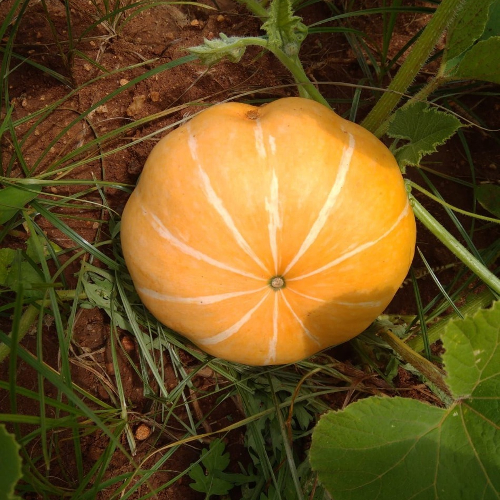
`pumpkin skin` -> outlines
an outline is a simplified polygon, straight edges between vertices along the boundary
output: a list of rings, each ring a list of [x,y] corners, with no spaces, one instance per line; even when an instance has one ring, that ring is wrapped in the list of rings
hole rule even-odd
[[[389,150],[366,129],[343,119],[319,103],[301,98],[284,98],[259,108],[239,103],[220,104],[207,109],[159,141],[148,158],[139,181],[124,210],[121,229],[122,251],[141,300],[157,319],[215,357],[250,365],[284,364],[299,361],[327,347],[347,341],[362,332],[386,308],[406,276],[414,254],[416,234],[415,221],[398,165]]]

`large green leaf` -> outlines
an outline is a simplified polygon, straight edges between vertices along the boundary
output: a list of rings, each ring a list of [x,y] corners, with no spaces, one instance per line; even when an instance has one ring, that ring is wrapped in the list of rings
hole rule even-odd
[[[368,499],[393,500],[491,500],[500,498],[500,435],[500,301],[489,310],[482,310],[472,317],[449,322],[442,337],[445,349],[444,362],[448,374],[447,383],[454,398],[453,403],[447,408],[434,407],[413,399],[372,397],[350,405],[344,410],[324,415],[314,430],[310,458],[313,469],[317,470],[321,481],[336,500],[364,500]]]
[[[496,55],[500,49],[500,0],[468,0],[458,16],[452,23],[449,30],[443,60],[443,76],[450,80],[482,80],[500,84],[500,63]]]
[[[480,41],[469,50],[461,60],[453,74],[453,79],[461,79],[482,80],[500,84],[500,60],[497,55],[500,51],[500,36],[492,36],[486,40]]]
[[[19,452],[20,447],[13,435],[7,432],[5,425],[0,424],[0,500],[20,500],[20,497],[14,495],[14,489],[22,474],[22,461]]]
[[[454,19],[447,33],[447,40],[444,58],[445,61],[453,59],[461,54],[471,47],[474,42],[482,36],[489,17],[490,6],[496,0],[468,0],[460,11],[459,15]]]
[[[490,7],[489,16],[488,20],[481,38],[483,41],[493,36],[500,36],[500,0],[495,0]]]
[[[409,141],[395,151],[396,158],[401,167],[408,165],[418,165],[424,155],[435,152],[437,146],[442,144],[452,136],[461,125],[460,121],[454,116],[437,110],[424,103],[418,102],[408,107],[397,111],[389,126],[388,136]]]

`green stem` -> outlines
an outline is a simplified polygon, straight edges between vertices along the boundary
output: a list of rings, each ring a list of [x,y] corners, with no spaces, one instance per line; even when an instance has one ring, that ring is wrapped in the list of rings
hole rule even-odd
[[[300,94],[305,97],[308,97],[330,108],[329,104],[316,87],[315,87],[307,76],[298,57],[293,58],[287,55],[285,52],[278,48],[272,48],[266,45],[266,46],[292,74],[298,86]]]
[[[266,39],[255,37],[247,37],[240,40],[246,46],[254,45],[262,47],[268,50],[289,70],[298,86],[300,95],[310,98],[330,108],[329,104],[316,87],[315,87],[307,76],[305,72],[298,56],[289,56],[280,48],[271,46]]]
[[[377,331],[377,334],[386,341],[389,345],[399,356],[416,369],[427,379],[431,382],[447,395],[450,395],[450,391],[445,382],[444,377],[444,373],[436,366],[431,362],[416,352],[400,339],[390,330],[383,328]]]
[[[36,320],[41,310],[50,306],[52,301],[48,299],[37,301],[37,305],[31,304],[25,310],[20,319],[17,335],[17,342],[20,343],[31,327]],[[73,300],[76,296],[75,290],[61,290],[56,292],[60,300]],[[0,343],[0,364],[6,359],[10,352],[10,348],[4,343]],[[82,299],[87,298],[85,294],[80,294],[77,298]],[[12,337],[12,331],[10,335]]]
[[[437,8],[432,18],[415,44],[411,52],[402,65],[388,88],[389,92],[384,93],[384,94],[362,123],[362,126],[373,132],[378,130],[379,128],[389,116],[413,81],[433,50],[441,35],[462,5],[463,0],[443,0]]]
[[[495,292],[500,295],[500,280],[486,267],[481,263],[453,236],[411,195],[409,195],[410,202],[413,208],[415,215],[424,225],[428,229],[459,259],[486,284]]]
[[[476,219],[494,223],[499,224],[500,220],[496,218],[484,216],[466,211],[459,208],[446,202],[442,199],[436,196],[424,188],[417,184],[407,179],[406,182],[407,185],[421,192],[444,207],[448,208],[453,211],[467,216]]]

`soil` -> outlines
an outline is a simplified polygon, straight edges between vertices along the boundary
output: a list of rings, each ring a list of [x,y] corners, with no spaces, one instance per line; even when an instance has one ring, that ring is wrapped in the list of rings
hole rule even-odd
[[[19,138],[32,126],[37,129],[22,146],[26,164],[37,174],[81,144],[103,136],[112,129],[129,124],[135,126],[111,143],[102,141],[85,155],[91,155],[147,137],[144,141],[73,170],[71,176],[75,179],[99,179],[133,186],[152,147],[163,133],[150,137],[152,133],[175,123],[203,105],[234,98],[245,92],[244,99],[259,100],[297,94],[289,74],[271,55],[250,48],[239,65],[224,61],[208,70],[195,62],[159,72],[151,78],[132,84],[133,79],[152,69],[186,55],[186,48],[217,37],[221,32],[234,37],[259,34],[260,21],[229,0],[199,2],[195,5],[159,5],[132,15],[127,11],[115,27],[100,24],[87,31],[94,18],[93,2],[71,2],[72,34],[77,52],[71,57],[66,49],[68,37],[64,1],[46,0],[50,24],[41,2],[30,2],[16,37],[15,52],[58,73],[59,80],[29,64],[14,60],[8,89],[16,120],[27,118],[17,129]],[[105,313],[96,309],[78,311],[73,334],[72,376],[76,383],[105,402],[116,397],[113,367],[111,362],[109,322]],[[154,448],[165,444],[182,435],[183,427],[165,429],[150,414],[152,400],[144,395],[142,383],[136,371],[138,365],[137,346],[133,338],[124,331],[120,338],[128,357],[119,350],[120,371],[125,393],[131,405],[131,424],[138,441],[137,462]],[[315,34],[307,38],[300,57],[312,82],[358,83],[363,77],[351,48],[342,34]],[[500,162],[497,142],[475,126],[464,130],[475,164],[476,177],[479,182],[497,179]],[[470,178],[470,168],[459,139],[455,137],[426,162],[440,172],[464,179]],[[195,442],[192,446],[184,446],[169,459],[168,469],[155,475],[149,486],[159,487],[199,458],[200,450],[206,443]],[[82,217],[64,219],[79,234],[88,241],[109,239],[101,211],[91,210]],[[454,257],[420,226],[417,243],[431,266],[437,268],[455,262]],[[399,17],[395,36],[390,50],[393,55],[428,21],[426,15],[404,15]],[[473,210],[469,188],[431,176],[447,202],[468,210]],[[237,401],[227,398],[206,421],[210,429],[217,430],[243,418]],[[404,370],[400,370],[393,382],[408,396],[436,403],[431,393]],[[231,470],[239,473],[237,463],[248,461],[241,428],[226,435],[227,450],[231,455]],[[190,478],[185,476],[157,495],[159,499],[187,500],[205,498],[189,487]],[[354,95],[353,87],[331,84],[320,86],[325,97],[339,100],[335,111],[345,114]],[[51,320],[48,316],[44,328],[43,359],[54,368],[58,368],[58,341]],[[415,301],[411,285],[404,285],[388,309],[392,314],[416,314]],[[492,130],[500,128],[500,113],[485,99],[471,97],[470,105]],[[97,434],[86,437],[83,443],[84,469],[89,470],[105,447],[106,438]],[[382,38],[380,18],[372,16],[367,19],[357,17],[354,26],[369,33],[373,44]],[[299,12],[307,25],[330,16],[326,3],[318,3]],[[128,197],[127,191],[109,187],[104,190],[111,209],[120,214]],[[51,240],[63,248],[72,249],[73,242],[41,217],[38,221]],[[37,390],[37,377],[27,365],[21,362],[17,366],[17,383],[31,390]],[[71,88],[80,88],[48,118],[38,123],[31,115],[66,96]],[[106,476],[117,475],[132,467],[122,453],[115,453]],[[82,190],[82,185],[48,187],[43,191],[54,200]],[[68,129],[70,122],[111,93],[123,87],[127,89],[89,113],[84,121]],[[202,373],[193,380],[200,394],[221,381],[214,378],[212,373]],[[431,278],[423,277],[419,283],[424,304],[434,297],[438,290]],[[74,477],[76,464],[63,461],[54,465],[55,475]],[[347,347],[340,347],[331,354],[343,362],[345,371],[354,369],[349,359],[352,354]],[[38,408],[31,399],[20,397],[18,411],[23,414],[36,414]],[[213,407],[211,398],[195,399],[192,410],[203,415]],[[0,389],[0,413],[10,413],[8,393]],[[2,146],[3,163],[7,164],[13,152],[13,144],[5,140]],[[476,245],[481,248],[496,236],[483,231],[477,235]],[[7,236],[4,243],[16,249],[24,244],[23,237]],[[425,201],[439,219],[449,226],[447,217],[440,207]],[[68,287],[75,284],[78,265],[69,268],[66,277]],[[167,369],[166,389],[175,388],[177,381],[172,370]],[[23,344],[29,351],[36,352],[35,337],[28,335]],[[7,0],[0,4],[0,18],[4,18],[14,1]],[[344,395],[331,399],[331,407],[340,408],[347,403]],[[456,269],[440,271],[439,277],[445,282],[454,276]],[[7,380],[9,365],[0,365],[0,380]],[[49,397],[57,397],[56,389],[47,383],[46,392]],[[100,193],[90,193],[86,199],[100,203]],[[155,120],[137,124],[142,119],[156,113],[161,115]],[[51,149],[39,164],[35,162],[49,144]],[[413,169],[407,175],[420,181],[419,173]],[[2,318],[2,329],[9,331],[8,318]],[[470,227],[470,219],[458,216],[465,227]],[[57,31],[60,47],[55,43],[53,30]],[[376,1],[364,1],[365,6],[377,5]],[[116,69],[124,67],[131,69],[113,74]],[[95,80],[106,69],[108,76]],[[61,450],[61,457],[74,455]],[[415,268],[423,267],[416,258]],[[185,359],[187,367],[194,360]]]

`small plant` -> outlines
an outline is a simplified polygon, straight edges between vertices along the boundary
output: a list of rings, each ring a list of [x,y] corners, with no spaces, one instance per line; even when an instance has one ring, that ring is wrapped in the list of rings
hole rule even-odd
[[[229,453],[224,453],[225,447],[224,442],[219,439],[214,439],[210,444],[209,449],[204,448],[201,454],[200,463],[193,464],[189,472],[189,477],[195,481],[189,485],[195,490],[206,494],[207,500],[213,496],[223,496],[228,494],[233,487],[254,481],[258,478],[248,476],[244,474],[229,473],[225,472],[230,463],[230,458]]]

